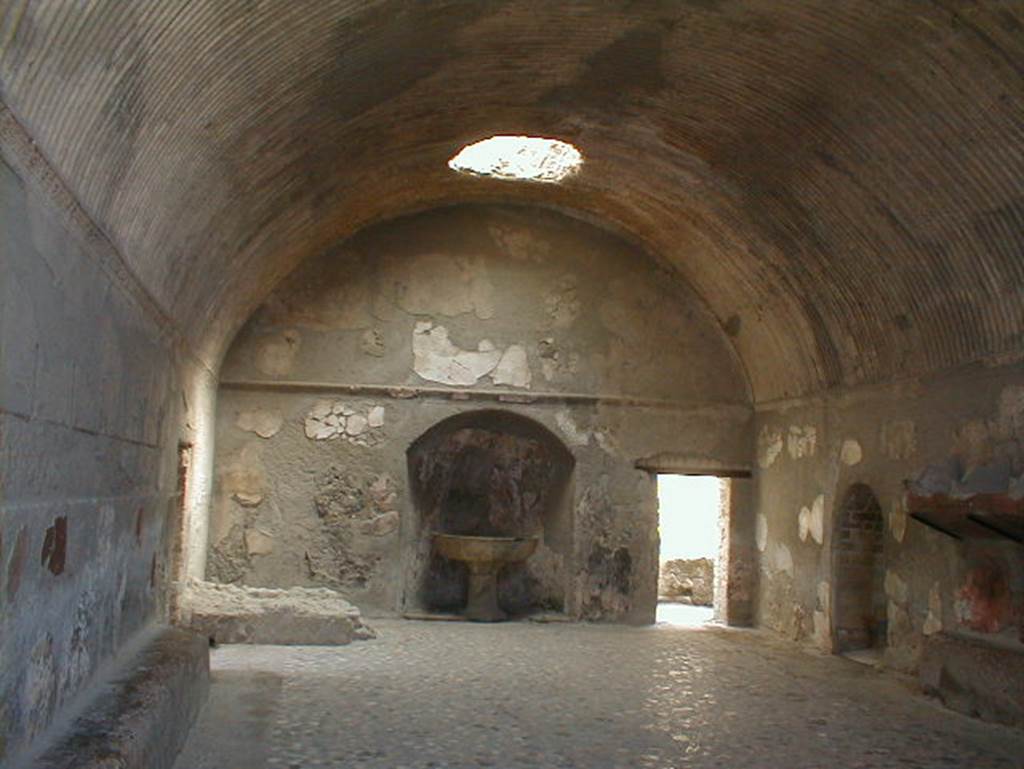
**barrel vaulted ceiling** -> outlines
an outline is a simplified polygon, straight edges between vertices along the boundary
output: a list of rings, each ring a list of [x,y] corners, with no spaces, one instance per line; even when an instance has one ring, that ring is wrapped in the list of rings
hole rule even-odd
[[[546,0],[162,0],[0,1],[0,96],[59,176],[199,353],[215,364],[234,332],[278,280],[297,264],[371,222],[436,205],[479,200],[524,202],[561,208],[630,234],[696,289],[725,328],[746,366],[760,401],[931,371],[1022,349],[1024,339],[1024,3],[909,0],[663,0],[554,3]],[[586,156],[582,171],[561,185],[500,182],[455,174],[446,162],[464,143],[513,132],[573,141]]]

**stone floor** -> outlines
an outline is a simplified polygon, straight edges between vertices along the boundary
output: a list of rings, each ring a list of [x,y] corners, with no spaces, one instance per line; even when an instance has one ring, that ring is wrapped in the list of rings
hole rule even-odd
[[[214,683],[207,707],[175,769],[257,769],[261,767],[546,767],[749,767],[755,769],[814,767],[1024,767],[1024,733],[959,716],[910,691],[909,683],[841,658],[816,656],[748,630],[515,623],[498,625],[377,620],[378,639],[340,647],[222,647],[213,651]]]

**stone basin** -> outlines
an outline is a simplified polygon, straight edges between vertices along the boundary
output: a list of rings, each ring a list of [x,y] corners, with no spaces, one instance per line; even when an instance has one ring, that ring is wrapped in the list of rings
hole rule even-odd
[[[503,565],[527,560],[533,553],[538,545],[537,537],[491,537],[458,535],[438,533],[434,535],[434,543],[438,552],[448,559],[466,563],[469,570],[469,586],[467,604],[464,614],[470,620],[492,622],[506,620],[508,615],[499,607],[497,600],[497,573]]]

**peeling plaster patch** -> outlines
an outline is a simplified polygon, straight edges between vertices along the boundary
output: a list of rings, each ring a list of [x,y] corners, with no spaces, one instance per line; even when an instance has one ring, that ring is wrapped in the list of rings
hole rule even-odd
[[[376,445],[384,438],[385,408],[379,405],[359,409],[344,401],[330,401],[322,400],[316,402],[305,418],[304,427],[305,434],[309,439],[319,441],[341,438],[355,445],[366,446]]]
[[[887,570],[884,583],[885,591],[891,602],[901,606],[906,606],[909,596],[908,586],[895,571]]]
[[[480,378],[491,373],[501,360],[502,354],[488,339],[479,342],[477,351],[462,350],[449,340],[447,328],[433,325],[432,321],[418,321],[415,326],[413,336],[414,370],[422,379],[452,385],[475,385]]]
[[[427,315],[436,314],[452,317],[472,312],[480,319],[491,319],[494,314],[494,289],[483,260],[479,258],[455,257],[438,253],[419,254],[409,265],[403,265],[402,272],[409,277],[396,285],[396,304],[411,315]]]
[[[755,535],[757,550],[763,553],[766,549],[768,532],[767,519],[763,513],[758,513],[756,520],[756,528]]]
[[[892,504],[890,510],[889,524],[891,533],[898,543],[902,543],[904,539],[907,523],[907,516],[901,500],[895,500]]]
[[[236,426],[241,430],[254,433],[263,438],[268,439],[274,436],[281,428],[283,424],[283,418],[280,412],[276,410],[255,409],[255,410],[239,412],[236,421]]]
[[[610,455],[614,456],[618,456],[620,452],[620,447],[611,432],[607,427],[601,427],[594,431],[594,438],[601,449]]]
[[[827,581],[819,581],[817,589],[817,598],[819,608],[826,613],[830,613],[831,587],[830,583]]]
[[[32,650],[26,670],[23,691],[26,723],[30,740],[40,733],[49,722],[56,703],[57,687],[57,676],[54,661],[52,638],[48,633],[36,643]]]
[[[376,517],[362,524],[359,530],[362,534],[369,536],[380,537],[386,536],[397,530],[399,525],[399,513],[396,511],[390,511]]]
[[[929,592],[929,602],[927,615],[923,627],[923,633],[926,635],[934,635],[942,630],[942,604],[939,583],[934,582]]]
[[[1002,390],[999,398],[998,419],[1000,430],[1004,436],[1011,437],[1024,438],[1024,385],[1009,385]]]
[[[793,459],[797,459],[814,456],[816,449],[817,432],[815,427],[810,425],[802,426],[796,425],[792,425],[789,429],[786,443],[788,452]]]
[[[289,374],[292,368],[301,342],[300,335],[297,331],[290,329],[276,334],[270,335],[258,346],[255,358],[255,367],[263,373],[272,376],[283,376]]]
[[[801,541],[806,541],[809,534],[818,545],[823,544],[824,499],[824,495],[819,494],[813,502],[811,508],[803,507],[798,515],[799,529],[799,534]]]
[[[375,357],[383,357],[386,352],[386,347],[383,332],[375,327],[367,330],[361,335],[360,342],[360,349],[366,354]]]
[[[541,370],[545,380],[550,382],[559,375],[574,375],[578,373],[579,363],[579,353],[564,353],[556,344],[554,338],[549,337],[540,341],[538,345],[538,353],[541,363]]]
[[[897,420],[885,424],[882,429],[882,443],[887,457],[896,460],[910,459],[917,451],[915,422],[908,420]]]
[[[245,533],[246,550],[250,556],[267,555],[273,552],[273,548],[274,542],[272,536],[257,529],[248,529]]]
[[[570,445],[585,446],[589,444],[591,437],[590,432],[577,426],[568,409],[562,409],[555,413],[555,420],[557,425],[566,437],[567,441]]]
[[[502,225],[491,225],[488,232],[501,250],[514,260],[521,261],[530,261],[541,263],[549,256],[551,249],[550,243],[539,239],[527,228]]]
[[[848,439],[843,442],[840,452],[840,459],[842,463],[848,466],[854,466],[860,463],[863,458],[863,453],[861,445],[857,440],[852,439]]]
[[[250,442],[237,453],[225,459],[218,474],[222,493],[244,506],[255,506],[261,503],[264,497],[267,483],[266,471],[260,455],[260,444]]]
[[[831,584],[827,581],[819,581],[817,588],[817,604],[813,615],[814,637],[819,648],[828,651],[831,647],[831,631],[830,627],[831,607]]]
[[[772,466],[781,452],[783,447],[783,440],[781,431],[776,428],[771,428],[766,424],[760,431],[758,439],[758,462],[760,467],[766,469]]]
[[[529,388],[532,378],[526,351],[522,346],[513,344],[506,349],[492,375],[493,380],[495,384],[517,387]]]
[[[545,309],[551,320],[551,324],[556,328],[565,328],[569,326],[576,320],[580,313],[581,305],[577,292],[578,280],[576,276],[571,274],[566,274],[559,278],[545,296]]]

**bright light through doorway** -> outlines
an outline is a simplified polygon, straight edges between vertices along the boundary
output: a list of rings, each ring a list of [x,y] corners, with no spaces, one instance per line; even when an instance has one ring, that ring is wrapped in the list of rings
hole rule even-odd
[[[720,500],[722,479],[711,476],[663,475],[658,476],[660,555],[660,565],[664,571],[666,562],[679,560],[688,561],[706,558],[717,566],[720,537]],[[706,599],[700,593],[710,594],[710,585],[704,585],[704,590],[694,583],[692,596],[665,595],[659,601],[656,621],[676,625],[698,626],[712,619],[713,607],[702,605]],[[670,577],[659,581],[662,587],[680,584]]]

